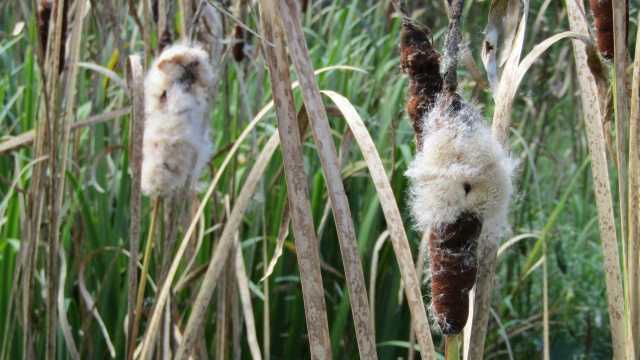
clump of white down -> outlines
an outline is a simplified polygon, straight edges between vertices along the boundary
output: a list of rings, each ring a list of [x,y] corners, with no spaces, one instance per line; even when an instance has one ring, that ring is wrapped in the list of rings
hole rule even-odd
[[[413,217],[418,230],[425,232],[437,225],[454,223],[462,212],[472,212],[479,216],[483,222],[481,238],[492,238],[496,241],[507,228],[506,218],[512,190],[511,177],[516,164],[493,136],[481,115],[472,105],[462,102],[461,110],[453,115],[445,109],[448,107],[446,98],[440,98],[437,102],[432,111],[424,116],[423,145],[406,172],[411,184],[410,193],[410,202]]]
[[[214,77],[207,54],[201,47],[178,44],[167,48],[156,58],[146,76],[145,81],[145,126],[143,148],[143,161],[141,179],[142,192],[150,196],[167,196],[186,185],[193,186],[212,153],[212,144],[210,138],[210,127],[208,119],[209,101],[208,95]]]

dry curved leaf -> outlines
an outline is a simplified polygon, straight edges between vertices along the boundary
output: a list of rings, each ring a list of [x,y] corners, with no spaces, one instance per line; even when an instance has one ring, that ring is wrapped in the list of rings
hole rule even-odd
[[[497,88],[494,92],[495,108],[493,119],[493,133],[504,146],[507,142],[511,113],[511,107],[513,102],[512,85],[517,80],[518,68],[523,47],[529,9],[529,0],[524,0],[522,16],[514,39],[513,46],[508,56],[502,73],[499,80]]]
[[[19,183],[20,179],[24,174],[26,172],[38,163],[48,159],[48,156],[43,156],[38,158],[31,161],[22,168],[17,174],[8,189],[5,196],[0,204],[0,220],[5,218],[4,214],[7,208],[7,205]],[[1,230],[4,223],[0,223],[0,228]]]
[[[371,311],[372,321],[375,326],[375,304],[376,284],[378,268],[379,254],[385,242],[388,238],[390,234],[388,230],[386,230],[381,233],[376,241],[372,252],[372,256],[370,268],[369,291],[369,300]]]
[[[500,258],[502,254],[506,252],[509,248],[523,240],[530,239],[537,239],[540,237],[539,234],[529,233],[524,233],[526,234],[521,234],[510,239],[501,245],[498,249],[497,253],[497,257]]]
[[[412,317],[413,327],[424,359],[435,359],[435,352],[430,331],[430,325],[427,316],[419,282],[406,233],[393,191],[381,160],[374,143],[359,114],[350,102],[344,96],[332,91],[322,91],[322,93],[330,98],[342,113],[350,128],[360,148],[369,169],[370,175],[375,186],[390,234],[395,255],[399,265],[401,276],[405,286],[405,293]]]
[[[183,335],[183,339],[176,353],[176,360],[184,357],[192,347],[193,335],[203,320],[218,279],[223,270],[233,243],[234,236],[242,222],[244,214],[268,164],[279,143],[279,137],[276,132],[269,140],[259,155],[238,196],[215,250],[195,301]],[[150,347],[153,343],[151,338],[145,337],[140,359],[148,359],[151,354]]]
[[[235,269],[238,288],[244,316],[247,333],[247,340],[251,354],[253,360],[261,360],[262,358],[261,353],[256,334],[256,328],[250,293],[249,286],[249,281],[246,273],[241,244],[237,240],[235,259]],[[236,232],[236,237],[238,236]]]
[[[60,266],[60,275],[57,299],[58,313],[60,325],[63,335],[70,357],[75,360],[79,360],[80,358],[73,336],[71,326],[68,321],[67,314],[64,302],[64,291],[67,273],[67,265],[64,250],[61,246],[59,250]],[[112,358],[114,358],[115,354],[111,352]]]
[[[279,229],[277,240],[276,248],[269,263],[264,275],[260,280],[261,282],[268,278],[273,272],[278,261],[282,254],[285,241],[289,233],[289,227],[291,220],[291,215],[289,209],[288,203],[287,203],[284,210],[283,219]]]
[[[494,93],[496,92],[500,77],[500,70],[505,64],[513,49],[518,21],[522,6],[520,0],[493,0],[490,7],[487,25],[485,28],[485,37],[481,52],[482,61],[486,71],[490,86]]]
[[[293,0],[275,1],[277,9],[275,13],[280,18],[282,27],[291,59],[301,84],[301,91],[306,110],[310,121],[313,137],[320,160],[333,214],[346,281],[351,311],[358,348],[359,356],[366,359],[377,359],[376,344],[367,295],[362,262],[360,255],[351,211],[342,180],[340,166],[327,115],[319,88],[315,79],[314,72],[301,23],[297,1]]]
[[[111,70],[107,68],[97,64],[88,62],[78,62],[78,67],[84,68],[98,73],[108,78],[124,90],[128,90],[125,82],[118,74]]]
[[[93,298],[87,289],[84,274],[85,265],[90,259],[98,253],[97,251],[90,254],[81,262],[78,275],[78,286],[81,297],[83,299],[86,308],[96,320],[105,340],[107,347],[112,358],[116,356],[115,348],[111,340],[109,333],[103,320],[96,308],[96,304],[93,299]]]
[[[512,93],[513,98],[519,86],[527,72],[536,60],[537,61],[542,56],[544,52],[557,42],[563,39],[569,38],[583,41],[587,44],[592,43],[589,37],[573,31],[564,31],[548,38],[538,44],[526,55],[518,65],[517,74],[517,81],[513,84]]]
[[[74,122],[71,126],[71,130],[74,130],[112,120],[127,115],[131,110],[130,106],[124,108],[100,114],[89,117],[85,120]],[[33,141],[35,137],[35,130],[29,130],[6,140],[0,143],[0,154],[11,151],[20,147],[30,145]]]

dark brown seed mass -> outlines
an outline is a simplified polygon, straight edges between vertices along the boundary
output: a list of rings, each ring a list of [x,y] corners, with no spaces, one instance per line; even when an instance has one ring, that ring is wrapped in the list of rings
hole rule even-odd
[[[40,43],[40,49],[39,51],[41,60],[44,61],[47,52],[49,31],[52,31],[56,21],[52,21],[52,15],[54,12],[56,6],[59,6],[60,1],[52,0],[40,0],[38,3],[37,16],[37,23],[38,35]],[[64,1],[62,27],[61,51],[59,55],[59,67],[58,72],[61,73],[64,68],[64,59],[66,50],[67,24],[68,19],[67,19],[69,4],[70,0]]]
[[[589,3],[594,20],[597,46],[602,56],[608,59],[613,59],[614,55],[614,30],[612,0],[589,0]],[[627,0],[625,2],[626,9],[625,28],[625,39],[628,39],[629,9],[629,1]]]
[[[412,122],[416,135],[417,146],[420,150],[422,143],[422,121],[423,115],[431,110],[439,93],[442,91],[443,81],[440,71],[440,55],[434,48],[431,39],[430,30],[405,21],[401,34],[400,49],[400,60],[401,70],[409,76],[409,96],[406,106],[406,110]]]
[[[469,292],[475,283],[477,270],[477,244],[482,228],[482,220],[476,215],[468,211],[459,215],[455,222],[448,224],[442,224],[432,229],[429,239],[430,263],[430,268],[432,276],[431,286],[432,290],[432,306],[438,323],[444,335],[456,334],[461,332],[467,321],[469,310]]]
[[[172,41],[172,35],[170,30],[167,26],[162,32],[160,37],[158,41],[158,48],[159,52],[161,52],[166,48],[171,45]]]
[[[596,34],[597,46],[603,57],[612,60],[614,52],[613,29],[613,16],[611,0],[590,0],[589,3],[593,15]]]
[[[234,31],[234,35],[235,43],[232,48],[232,52],[235,62],[242,62],[245,57],[245,38],[244,29],[240,26],[236,24]]]

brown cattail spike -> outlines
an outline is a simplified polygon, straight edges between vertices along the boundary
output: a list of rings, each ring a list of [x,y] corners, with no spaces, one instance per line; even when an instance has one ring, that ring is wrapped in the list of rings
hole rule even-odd
[[[167,26],[162,32],[160,37],[158,41],[158,48],[161,53],[165,48],[166,48],[171,45],[172,41],[172,35],[170,30]]]
[[[43,62],[47,54],[49,32],[53,30],[55,23],[52,19],[52,15],[55,9],[60,3],[60,1],[52,0],[42,0],[38,2],[37,16],[37,26],[40,45],[39,52],[40,58]],[[58,72],[62,72],[64,68],[64,60],[66,48],[67,26],[68,28],[67,17],[70,0],[66,0],[63,5],[62,38],[62,42],[59,57],[59,68]]]
[[[596,40],[598,49],[603,57],[610,60],[614,58],[614,34],[613,15],[612,0],[590,0],[589,2],[594,21],[596,36]],[[625,0],[625,41],[628,41],[628,37],[629,33],[628,29],[629,25],[629,1]]]
[[[614,55],[614,44],[613,21],[613,12],[611,0],[590,0],[589,3],[594,19],[596,34],[597,45],[602,56],[608,59],[612,59]]]
[[[455,222],[448,224],[441,224],[431,231],[429,242],[432,297],[432,305],[438,324],[445,335],[456,334],[461,332],[467,321],[469,309],[469,298],[468,294],[475,282],[477,269],[477,242],[482,229],[482,222],[478,216],[468,211],[460,214]]]
[[[51,16],[53,5],[53,0],[43,0],[38,3],[37,18],[37,24],[41,53],[43,56],[46,51],[47,47],[48,36],[49,30],[49,23]]]
[[[245,38],[244,29],[240,26],[236,24],[234,31],[234,40],[235,42],[232,49],[233,56],[236,62],[242,62],[245,57]]]
[[[433,46],[429,29],[420,27],[405,20],[401,34],[400,49],[400,60],[401,70],[409,76],[409,96],[406,106],[406,110],[410,117],[416,134],[417,148],[421,149],[422,137],[423,116],[431,110],[439,93],[442,91],[443,81],[440,71],[440,56]]]
[[[151,3],[151,9],[153,22],[157,24],[159,19],[159,1],[157,0],[152,0]]]

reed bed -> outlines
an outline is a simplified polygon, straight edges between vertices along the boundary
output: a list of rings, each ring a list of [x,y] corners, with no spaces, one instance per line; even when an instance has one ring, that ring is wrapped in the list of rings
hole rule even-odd
[[[215,0],[141,1],[35,0],[0,4],[0,360],[22,358],[363,359],[521,359],[539,352],[543,358],[637,359],[640,353],[639,130],[640,22],[637,4],[621,1],[521,0],[413,2],[260,0],[223,2]],[[500,230],[478,239],[470,249],[474,276],[460,291],[470,299],[455,316],[456,335],[444,324],[440,290],[450,284],[438,274],[437,230],[433,192],[416,197],[415,163],[430,155],[422,144],[433,144],[421,122],[427,105],[414,101],[425,87],[401,62],[401,29],[409,24],[432,30],[428,38],[436,71],[427,83],[464,99],[494,150],[514,165],[512,196],[506,185],[495,191],[510,201]],[[144,79],[150,68],[166,72],[173,79],[166,92]],[[158,131],[158,119],[197,126]],[[164,101],[185,108],[173,114]],[[161,150],[145,142],[149,132]],[[177,56],[163,63],[162,50]],[[207,61],[206,74],[193,62]]]

